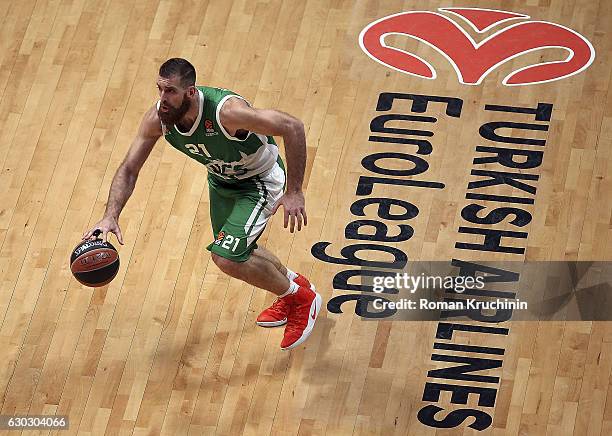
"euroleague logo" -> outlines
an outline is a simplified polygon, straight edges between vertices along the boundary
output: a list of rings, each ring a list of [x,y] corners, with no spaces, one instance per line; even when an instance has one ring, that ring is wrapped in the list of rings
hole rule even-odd
[[[433,66],[424,59],[412,53],[387,45],[384,40],[391,35],[399,35],[415,39],[437,50],[449,61],[457,74],[460,83],[468,85],[479,85],[487,75],[501,65],[517,57],[530,52],[552,48],[563,49],[568,52],[566,59],[549,62],[543,62],[518,69],[507,75],[501,82],[507,86],[516,86],[543,83],[558,80],[580,73],[590,66],[595,57],[595,51],[591,43],[576,31],[555,23],[543,21],[529,21],[529,16],[512,12],[475,8],[438,8],[442,11],[467,22],[479,35],[510,21],[521,21],[500,29],[478,43],[465,30],[449,17],[441,13],[426,11],[410,11],[387,16],[370,23],[360,33],[359,42],[363,51],[374,60],[397,71],[427,79],[435,79],[437,74]]]

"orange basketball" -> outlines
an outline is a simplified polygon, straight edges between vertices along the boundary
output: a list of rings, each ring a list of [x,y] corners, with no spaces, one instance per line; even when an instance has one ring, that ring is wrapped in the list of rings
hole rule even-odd
[[[98,287],[103,286],[111,282],[117,274],[120,262],[118,253],[114,246],[109,242],[99,239],[83,241],[74,248],[70,260],[71,271],[73,275],[81,284],[92,287]]]

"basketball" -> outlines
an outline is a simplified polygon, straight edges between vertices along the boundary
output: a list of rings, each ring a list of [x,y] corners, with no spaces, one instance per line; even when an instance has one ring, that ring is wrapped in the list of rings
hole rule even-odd
[[[83,241],[75,247],[71,255],[70,262],[71,271],[76,280],[84,285],[92,287],[101,287],[111,282],[118,272],[120,263],[118,252],[112,244],[101,239]]]

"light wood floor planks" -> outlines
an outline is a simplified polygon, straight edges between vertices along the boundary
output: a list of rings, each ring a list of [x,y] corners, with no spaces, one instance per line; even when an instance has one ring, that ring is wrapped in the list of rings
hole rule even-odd
[[[440,75],[431,81],[403,74],[372,61],[359,47],[358,36],[366,24],[397,12],[467,5],[458,1],[339,0],[0,0],[0,353],[0,412],[4,415],[69,415],[68,432],[26,431],[22,434],[141,435],[268,435],[437,435],[612,435],[612,324],[608,322],[509,322],[509,336],[484,338],[486,346],[504,348],[503,367],[481,373],[501,377],[491,426],[481,433],[462,425],[453,429],[428,428],[417,419],[428,371],[441,366],[431,360],[438,322],[362,322],[348,302],[340,314],[323,311],[311,339],[291,353],[279,350],[283,329],[258,329],[254,318],[274,297],[220,273],[205,248],[211,240],[206,170],[160,140],[139,176],[137,186],[120,219],[126,244],[120,247],[121,269],[111,285],[96,289],[83,287],[71,277],[67,258],[85,230],[102,216],[112,176],[127,151],[143,112],[157,100],[155,82],[159,65],[170,56],[186,57],[196,66],[199,84],[231,88],[259,107],[277,108],[299,117],[307,128],[308,157],[305,182],[309,223],[303,232],[291,235],[276,216],[260,241],[291,268],[310,277],[326,300],[349,292],[332,289],[333,276],[346,267],[315,260],[310,248],[320,240],[333,243],[327,252],[338,257],[341,247],[358,242],[345,239],[345,226],[357,218],[350,212],[365,156],[377,151],[400,151],[401,147],[367,141],[380,92],[393,92],[457,97],[465,101],[461,118],[446,118],[440,105],[427,114],[438,117],[427,176],[447,184],[443,191],[377,186],[377,195],[399,199],[408,191],[420,214],[410,221],[415,235],[407,242],[387,244],[408,252],[410,260],[449,260],[464,253],[455,248],[461,217],[479,126],[491,120],[484,104],[533,106],[541,101],[555,104],[534,206],[525,207],[533,215],[523,261],[612,260],[612,3],[607,0],[475,0],[469,6],[518,12],[573,28],[591,41],[598,55],[590,69],[568,79],[534,86],[502,87],[501,78],[528,63],[520,58],[504,65],[477,86],[459,85],[455,72],[441,55],[417,42],[395,39],[396,43],[430,60]],[[456,332],[457,342],[479,344],[472,332]],[[470,260],[508,260],[503,254],[480,254]],[[554,61],[562,51],[552,52],[527,58]],[[450,406],[450,393],[445,392],[439,404]]]

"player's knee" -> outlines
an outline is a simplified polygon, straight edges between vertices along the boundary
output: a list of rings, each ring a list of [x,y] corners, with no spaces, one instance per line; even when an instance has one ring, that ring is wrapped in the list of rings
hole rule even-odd
[[[222,272],[231,276],[235,277],[238,273],[240,267],[239,263],[223,257],[213,253],[212,258],[213,261]]]

